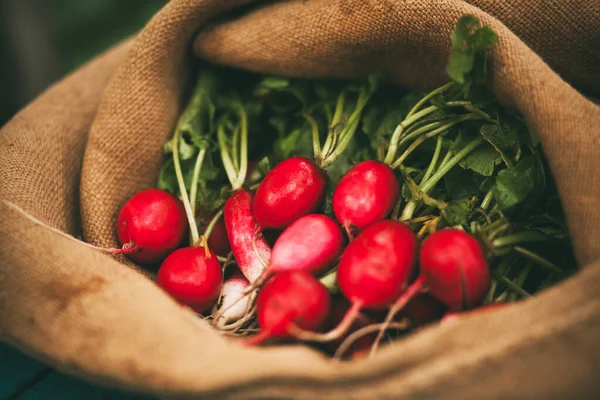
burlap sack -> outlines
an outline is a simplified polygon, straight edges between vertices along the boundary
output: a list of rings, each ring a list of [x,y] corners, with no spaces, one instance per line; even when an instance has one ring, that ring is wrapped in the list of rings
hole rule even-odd
[[[153,185],[161,161],[160,146],[169,136],[184,99],[190,45],[198,29],[210,18],[242,1],[172,0],[134,40],[103,55],[43,94],[1,130],[0,152],[0,338],[63,370],[100,383],[176,398],[229,399],[275,398],[298,399],[540,399],[593,399],[600,389],[600,195],[599,167],[600,109],[578,94],[508,28],[482,9],[495,13],[568,79],[592,90],[598,87],[598,66],[555,51],[565,37],[584,36],[572,46],[598,61],[598,1],[526,2],[543,15],[514,16],[510,10],[527,10],[524,0],[497,7],[490,2],[474,1],[482,10],[459,0],[377,1],[308,0],[270,4],[228,22],[223,21],[199,33],[194,44],[195,53],[211,61],[253,70],[295,76],[360,76],[378,68],[396,83],[414,86],[432,86],[443,82],[452,28],[459,15],[473,12],[501,36],[491,55],[491,88],[503,102],[520,110],[540,137],[562,198],[582,271],[568,281],[516,306],[447,326],[433,327],[381,350],[375,359],[338,365],[302,346],[246,349],[229,342],[166,296],[146,277],[61,232],[79,236],[82,227],[85,240],[102,245],[115,245],[113,222],[120,205],[135,191]],[[562,34],[541,35],[540,29]]]

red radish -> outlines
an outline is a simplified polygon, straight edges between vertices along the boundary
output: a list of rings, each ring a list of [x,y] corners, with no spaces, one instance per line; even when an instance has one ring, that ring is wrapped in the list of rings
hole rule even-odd
[[[206,311],[215,301],[219,295],[223,283],[221,266],[215,254],[206,248],[200,247],[186,247],[177,250],[170,254],[162,263],[157,275],[157,284],[173,297],[178,302],[191,308],[198,313]]]
[[[301,217],[284,230],[275,243],[272,251],[270,263],[267,271],[271,274],[284,271],[297,270],[305,271],[317,275],[326,270],[335,262],[342,252],[344,242],[344,238],[341,230],[337,224],[327,216],[319,214],[311,214]]]
[[[262,229],[283,229],[300,217],[314,212],[322,205],[326,190],[326,174],[312,161],[302,157],[291,157],[276,165],[263,179],[257,189],[253,205],[253,210],[257,221]]]
[[[369,160],[360,163],[351,168],[340,180],[333,194],[332,205],[335,216],[350,235],[352,227],[362,230],[374,223],[383,220],[391,211],[398,199],[400,191],[400,185],[393,172],[388,165],[374,160]]]
[[[385,220],[372,225],[359,234],[347,247],[342,256],[337,271],[337,280],[342,293],[348,298],[352,305],[342,321],[335,329],[323,334],[295,329],[294,333],[298,338],[323,342],[333,340],[344,334],[353,323],[361,309],[383,309],[394,303],[406,288],[414,271],[418,245],[416,236],[405,223],[392,220]]]
[[[433,233],[424,242],[419,253],[420,275],[415,281],[398,299],[391,308],[386,319],[385,323],[391,322],[396,314],[414,297],[420,293],[427,292],[440,301],[453,311],[473,308],[480,304],[489,290],[491,283],[491,277],[485,255],[478,241],[466,232],[458,229],[448,228]],[[371,351],[375,351],[383,334],[382,329]]]
[[[137,193],[126,202],[120,211],[117,223],[117,233],[119,241],[122,245],[132,242],[142,250],[127,255],[130,259],[142,264],[148,264],[159,263],[180,245],[185,236],[187,230],[185,209],[181,201],[164,190],[156,189],[148,189]]]
[[[257,318],[260,326],[261,332],[243,342],[247,345],[256,345],[272,339],[285,339],[292,338],[289,330],[292,325],[308,330],[316,330],[322,327],[326,322],[331,306],[331,299],[328,291],[317,279],[307,272],[303,271],[283,272],[276,275],[262,288],[257,301]]]
[[[446,313],[441,320],[440,323],[450,323],[460,318],[461,316],[466,315],[475,314],[481,312],[489,311],[490,309],[501,308],[506,306],[510,303],[502,302],[494,302],[478,307],[474,309],[463,312],[453,312],[451,311]]]
[[[244,189],[235,190],[226,203],[224,209],[224,219],[227,233],[233,254],[243,275],[251,282],[253,282],[260,277],[271,257],[271,249],[266,241],[262,236],[252,212],[252,194]]]
[[[486,257],[479,243],[474,237],[459,229],[444,229],[430,235],[424,242],[420,254],[420,283],[414,283],[425,287],[435,297],[454,311],[473,308],[479,305],[489,290],[491,279]]]
[[[251,297],[244,296],[245,291],[250,285],[249,281],[238,271],[235,271],[224,283],[222,292],[221,309],[225,310],[215,322],[215,326],[222,330],[227,328],[228,324],[233,322],[234,324],[242,319],[246,314],[246,312],[252,300]],[[246,301],[240,301],[243,297]]]

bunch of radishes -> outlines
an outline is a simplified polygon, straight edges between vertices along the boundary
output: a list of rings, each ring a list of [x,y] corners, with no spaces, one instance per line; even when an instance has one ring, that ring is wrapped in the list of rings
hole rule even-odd
[[[387,332],[397,337],[433,321],[453,321],[459,313],[504,305],[551,285],[568,275],[571,249],[555,189],[552,185],[538,143],[521,118],[498,106],[479,80],[485,73],[484,64],[456,70],[450,74],[454,81],[428,93],[413,92],[400,96],[395,89],[381,87],[381,77],[375,75],[361,82],[320,82],[247,76],[238,71],[202,70],[189,102],[164,150],[169,155],[160,172],[157,189],[146,189],[129,198],[119,214],[116,229],[122,248],[106,251],[125,255],[141,265],[158,267],[156,283],[177,301],[207,319],[217,330],[240,337],[247,346],[270,341],[304,341],[341,356],[358,357],[375,350]],[[482,62],[491,35],[470,16],[456,26],[454,56],[459,61]]]
[[[145,190],[132,197],[124,206],[119,216],[117,230],[121,243],[135,243],[139,249],[128,256],[140,263],[161,262],[156,282],[175,299],[198,313],[206,312],[222,294],[222,304],[214,320],[215,326],[222,328],[228,324],[240,320],[249,313],[253,292],[257,289],[256,314],[261,331],[245,342],[255,344],[271,339],[298,339],[312,341],[334,341],[346,334],[359,319],[360,311],[377,311],[389,309],[390,320],[419,294],[429,292],[433,298],[422,297],[424,313],[432,311],[436,318],[441,307],[455,312],[478,307],[489,289],[491,280],[485,254],[476,239],[459,229],[443,229],[429,235],[422,245],[406,223],[387,218],[398,200],[400,185],[390,166],[377,161],[367,161],[357,164],[344,175],[333,192],[333,210],[337,221],[321,213],[326,191],[326,173],[313,161],[300,157],[292,157],[275,166],[261,181],[255,193],[240,187],[233,191],[224,208],[224,224],[226,235],[210,236],[219,240],[200,240],[196,245],[177,249],[187,234],[185,210],[182,201],[159,189]],[[320,280],[332,267],[336,267],[337,285],[350,304],[337,326],[328,332],[320,333],[331,318],[332,295]],[[211,249],[211,245],[218,249],[231,249],[239,270],[224,282],[220,259]],[[261,232],[268,229],[282,230],[271,249]],[[416,316],[415,323],[425,322]],[[376,314],[369,318],[376,322]]]

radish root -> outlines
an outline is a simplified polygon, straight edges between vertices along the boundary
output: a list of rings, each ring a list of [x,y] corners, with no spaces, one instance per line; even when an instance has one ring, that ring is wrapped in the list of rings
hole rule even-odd
[[[386,325],[385,323],[373,324],[362,328],[354,332],[347,337],[338,348],[333,356],[333,361],[339,362],[350,347],[351,345],[364,336],[369,334],[383,329],[387,330],[388,329],[405,330],[410,326],[409,321],[405,320],[401,322],[392,322]]]

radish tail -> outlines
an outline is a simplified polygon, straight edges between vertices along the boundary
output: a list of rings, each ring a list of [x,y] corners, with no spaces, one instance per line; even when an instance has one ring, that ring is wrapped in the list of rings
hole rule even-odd
[[[420,276],[413,284],[408,287],[408,288],[398,299],[391,307],[382,326],[376,339],[374,342],[368,357],[372,357],[376,351],[380,343],[387,328],[391,323],[396,314],[403,309],[410,300],[418,294],[424,291],[424,285],[423,280]]]
[[[403,330],[408,328],[410,324],[406,321],[401,322],[391,322],[386,328],[385,323],[373,324],[362,328],[354,332],[347,337],[338,348],[333,356],[334,361],[339,361],[348,350],[352,344],[364,336],[377,331],[384,328],[387,329],[394,329]]]
[[[342,336],[349,329],[359,316],[360,311],[362,308],[362,303],[354,303],[350,309],[349,308],[341,322],[331,331],[324,333],[315,332],[303,330],[295,324],[291,324],[288,329],[288,333],[299,340],[317,342],[327,342],[335,340]]]
[[[220,310],[215,314],[214,319],[216,321],[220,320],[226,312],[239,303],[243,299],[254,292],[262,286],[272,275],[271,269],[265,269],[257,279],[253,282],[244,290],[239,298],[227,307]]]

